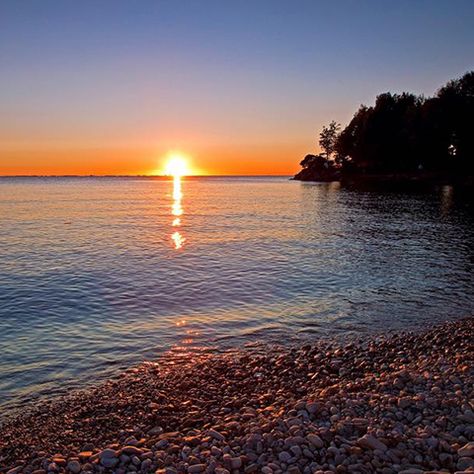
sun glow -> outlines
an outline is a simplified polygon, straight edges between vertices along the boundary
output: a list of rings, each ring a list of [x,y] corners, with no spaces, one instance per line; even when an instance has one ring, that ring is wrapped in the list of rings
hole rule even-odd
[[[164,174],[168,176],[179,177],[185,176],[190,174],[190,171],[187,158],[180,154],[171,154],[168,159],[165,166]]]

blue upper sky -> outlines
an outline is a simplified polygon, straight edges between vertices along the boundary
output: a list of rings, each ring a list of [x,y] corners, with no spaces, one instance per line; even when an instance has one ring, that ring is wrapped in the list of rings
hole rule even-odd
[[[270,157],[280,164],[297,160],[303,152],[314,146],[316,130],[333,118],[346,124],[360,103],[372,103],[376,94],[387,91],[408,91],[430,95],[447,80],[457,77],[474,67],[474,1],[257,1],[99,1],[3,0],[0,4],[0,161],[26,160],[26,150],[57,150],[82,150],[86,157],[89,149],[150,150],[161,153],[168,149],[181,148],[208,161],[210,167],[241,154],[264,164]]]

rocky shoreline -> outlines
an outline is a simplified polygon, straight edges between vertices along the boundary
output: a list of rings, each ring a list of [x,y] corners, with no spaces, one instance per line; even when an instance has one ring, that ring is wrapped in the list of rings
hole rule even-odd
[[[97,472],[177,474],[182,473],[291,473],[367,473],[472,472],[474,468],[474,317],[435,326],[420,333],[400,333],[347,343],[325,340],[301,347],[258,353],[247,350],[226,354],[203,354],[142,365],[90,390],[75,393],[51,402],[43,402],[23,413],[7,418],[0,428],[0,472],[33,474]]]

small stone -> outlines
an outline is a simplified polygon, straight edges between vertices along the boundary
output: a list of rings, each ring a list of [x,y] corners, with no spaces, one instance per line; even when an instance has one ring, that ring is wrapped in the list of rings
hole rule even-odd
[[[130,458],[129,456],[125,454],[121,454],[119,457],[120,462],[124,464],[128,464],[130,462]]]
[[[221,433],[213,429],[209,429],[211,430],[208,430],[208,434],[213,438],[219,441],[223,441],[225,438]]]
[[[81,465],[78,461],[74,460],[70,461],[69,461],[67,465],[67,469],[74,474],[78,474],[81,470]]]
[[[230,471],[224,468],[220,467],[219,467],[217,468],[216,468],[214,472],[216,473],[214,474],[230,474]]]
[[[155,471],[155,474],[177,474],[177,470],[172,467],[165,467],[167,468],[162,468]]]
[[[242,461],[240,456],[238,457],[232,457],[230,460],[230,465],[233,470],[235,469],[239,469],[242,465]]]
[[[121,452],[130,456],[136,455],[134,456],[140,456],[143,452],[143,450],[137,447],[132,445],[129,445],[122,448]]]
[[[222,450],[216,446],[212,446],[211,449],[211,454],[216,457],[218,457],[222,456]]]
[[[53,462],[58,465],[61,466],[65,466],[67,463],[65,458],[60,456],[56,456],[54,457],[53,458]]]
[[[188,467],[188,473],[192,474],[193,473],[199,473],[205,471],[206,467],[206,465],[204,464],[195,464]]]
[[[252,463],[245,467],[244,471],[246,474],[256,472],[258,471],[258,465],[254,463]]]
[[[100,459],[102,460],[100,461],[102,465],[103,466],[107,468],[113,468],[119,463],[119,459],[115,457],[105,457]]]
[[[288,463],[292,457],[287,451],[283,451],[278,454],[278,457],[281,462]]]
[[[369,434],[367,434],[362,437],[358,439],[357,444],[362,447],[365,448],[373,450],[379,450],[384,452],[388,449],[386,445],[382,442],[373,436]]]
[[[474,459],[470,457],[460,457],[456,465],[459,470],[467,470],[471,468],[474,468]]]
[[[109,458],[113,458],[117,457],[118,454],[116,450],[110,448],[106,448],[99,453],[99,457],[100,459]]]
[[[412,399],[409,397],[403,397],[399,399],[397,404],[399,408],[404,409],[408,408],[412,403]]]
[[[22,469],[22,466],[19,466],[15,467],[7,471],[7,474],[15,474],[19,473]]]
[[[461,457],[473,457],[474,455],[474,442],[469,442],[462,447],[458,449],[457,454]]]
[[[89,459],[93,454],[93,452],[91,451],[81,451],[78,455],[79,459],[83,461],[85,461]]]
[[[290,447],[290,450],[294,456],[301,456],[302,452],[301,448],[297,445],[295,445]]]
[[[313,446],[318,449],[321,449],[324,445],[323,441],[322,440],[318,435],[311,433],[306,436],[307,441]]]
[[[148,435],[153,436],[158,435],[162,433],[163,433],[163,428],[160,426],[155,426],[148,431]]]

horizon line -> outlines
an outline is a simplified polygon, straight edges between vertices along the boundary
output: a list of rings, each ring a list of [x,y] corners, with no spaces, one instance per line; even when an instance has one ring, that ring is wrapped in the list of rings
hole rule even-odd
[[[158,175],[136,174],[43,174],[30,174],[4,175],[0,174],[0,178],[63,178],[67,177],[82,178],[112,178],[110,177],[131,178],[137,177],[144,178],[168,178],[173,176],[167,175]],[[281,177],[292,176],[292,174],[211,174],[205,174],[201,175],[183,175],[182,178],[213,177]]]

